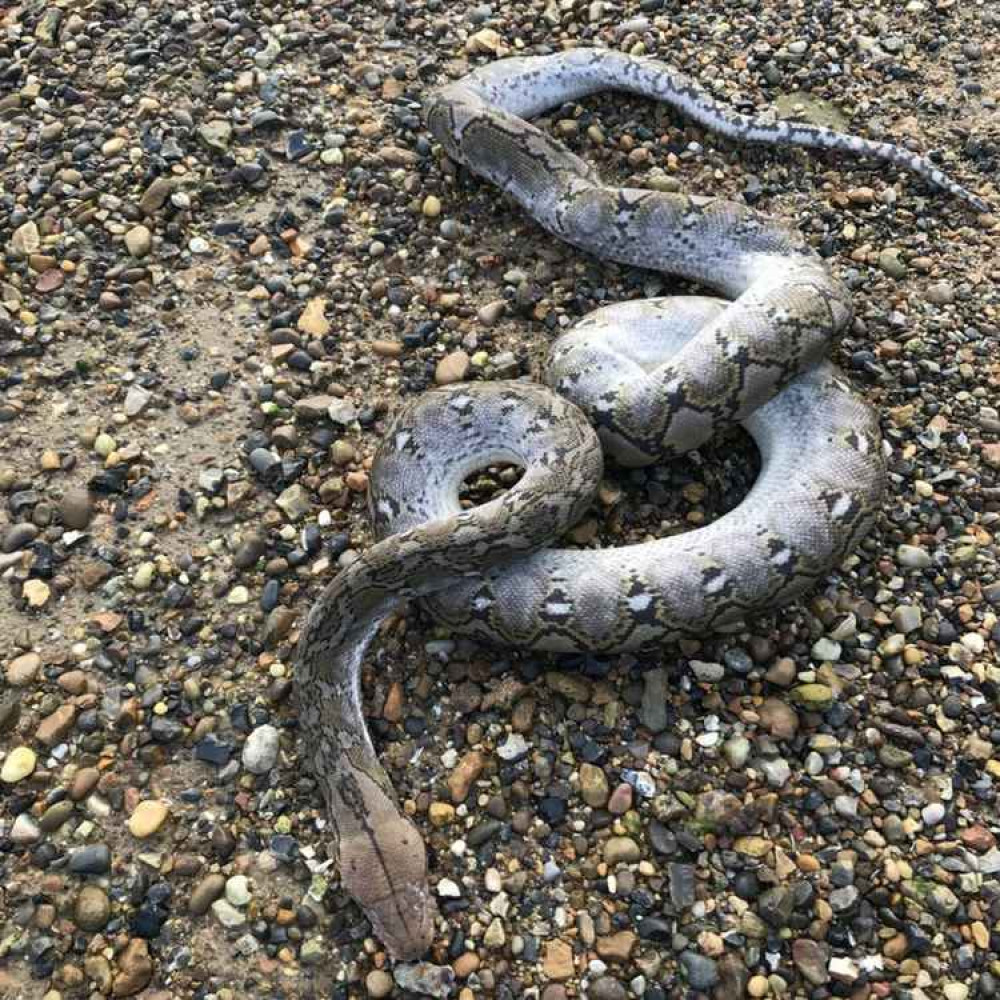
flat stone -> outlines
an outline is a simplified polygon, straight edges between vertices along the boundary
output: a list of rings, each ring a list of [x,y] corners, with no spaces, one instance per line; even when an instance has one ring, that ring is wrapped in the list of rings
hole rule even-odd
[[[792,945],[792,956],[794,964],[802,976],[812,985],[821,986],[829,982],[829,975],[827,965],[829,957],[828,950],[824,945],[808,938],[797,938]]]
[[[19,746],[10,751],[0,769],[0,781],[6,784],[15,784],[28,777],[34,772],[36,764],[36,755],[29,747]]]
[[[575,969],[572,947],[569,943],[559,940],[553,940],[546,942],[543,954],[542,967],[543,976],[550,980],[564,981],[569,979],[574,975]]]
[[[817,683],[802,684],[792,690],[792,697],[802,706],[812,711],[824,711],[832,705],[834,698],[833,691],[828,686]]]
[[[10,830],[10,840],[17,845],[28,845],[36,843],[42,836],[41,828],[29,812],[22,812],[15,819]]]
[[[28,652],[14,658],[7,666],[5,674],[8,683],[15,687],[27,686],[33,682],[41,669],[42,663],[40,655],[34,652]]]
[[[658,733],[666,729],[668,723],[667,706],[669,695],[669,680],[667,671],[663,668],[655,668],[644,672],[642,699],[639,710],[639,717],[642,724],[652,732]]]
[[[41,247],[41,237],[37,224],[33,221],[29,220],[15,229],[7,245],[7,251],[16,257],[25,258],[32,254],[37,253]]]
[[[169,177],[156,177],[148,186],[139,200],[139,208],[146,215],[151,215],[163,206],[173,189],[174,183]]]
[[[595,765],[588,763],[583,763],[579,769],[581,796],[585,803],[593,808],[601,808],[606,805],[610,792],[608,780],[602,769]]]
[[[765,700],[758,710],[762,724],[772,737],[778,740],[792,740],[798,731],[799,721],[797,713],[786,701],[776,698],[770,698]]]
[[[214,151],[225,151],[230,142],[232,134],[232,126],[228,121],[221,119],[214,119],[198,126],[197,133],[199,138],[205,146]]]
[[[424,961],[411,964],[397,964],[394,969],[395,983],[402,989],[436,998],[446,998],[450,996],[454,982],[454,973],[449,966],[438,966]]]
[[[367,975],[365,982],[365,987],[368,997],[375,998],[385,998],[390,996],[394,988],[393,978],[386,970],[374,970]]]
[[[296,325],[299,330],[311,336],[322,337],[326,336],[331,330],[331,324],[325,315],[326,299],[321,297],[316,297],[309,300],[298,319]]]
[[[242,927],[246,922],[246,915],[239,909],[234,906],[224,898],[219,898],[214,901],[210,907],[215,917],[224,927],[229,928]]]
[[[63,740],[72,728],[76,718],[77,710],[73,704],[68,703],[61,706],[44,719],[39,725],[35,733],[35,738],[46,746],[51,748]]]
[[[106,844],[92,844],[72,851],[69,860],[70,871],[76,874],[106,874],[111,868],[111,855],[110,850]]]
[[[299,520],[311,511],[312,503],[309,493],[304,487],[298,484],[294,484],[284,490],[274,502],[283,512],[289,520],[294,521]]]
[[[169,815],[169,809],[166,803],[159,800],[144,800],[138,804],[129,819],[128,826],[130,833],[137,838],[142,839],[152,836],[159,830]]]
[[[684,951],[679,958],[680,965],[683,969],[688,982],[693,989],[701,991],[708,991],[714,986],[718,979],[718,972],[717,963],[712,959],[691,951]]]
[[[36,609],[44,608],[48,603],[51,596],[51,590],[48,585],[41,580],[33,578],[25,581],[22,587],[22,595],[26,601],[29,608]]]
[[[603,853],[605,861],[610,865],[621,863],[635,863],[641,859],[641,850],[636,841],[629,837],[616,836],[608,839],[604,844]]]
[[[250,880],[246,875],[236,874],[226,880],[225,889],[225,898],[232,905],[238,907],[246,907],[250,903],[252,896],[250,889]]]
[[[629,959],[638,941],[637,935],[633,932],[628,930],[623,930],[613,935],[597,938],[596,943],[597,954],[606,961],[620,962],[624,963]]]
[[[68,528],[76,530],[83,530],[88,527],[94,512],[94,502],[91,493],[84,487],[71,487],[61,497],[59,503],[59,511],[63,524]]]
[[[139,386],[133,385],[128,390],[124,403],[124,410],[127,417],[132,418],[141,414],[148,406],[152,400],[153,394],[147,390]]]

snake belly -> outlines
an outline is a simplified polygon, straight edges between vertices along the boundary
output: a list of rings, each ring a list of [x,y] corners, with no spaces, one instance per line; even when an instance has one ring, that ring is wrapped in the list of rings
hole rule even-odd
[[[888,161],[983,209],[980,199],[907,150],[798,123],[767,122],[733,113],[664,63],[603,50],[583,49],[543,56],[500,60],[432,93],[426,108],[428,128],[447,154],[512,197],[543,229],[596,256],[692,279],[721,294],[629,302],[597,310],[554,345],[545,386],[521,382],[469,383],[432,390],[402,409],[380,445],[371,474],[371,507],[377,542],[329,583],[310,613],[299,640],[295,682],[304,747],[326,801],[344,888],[359,903],[393,958],[419,958],[434,938],[436,909],[428,886],[426,848],[412,820],[402,811],[365,727],[359,684],[363,654],[385,616],[413,597],[457,632],[520,648],[612,653],[641,647],[684,633],[731,627],[755,612],[772,609],[825,579],[871,526],[885,485],[877,417],[825,358],[831,342],[853,317],[849,294],[795,229],[732,201],[605,185],[588,164],[526,118],[601,89],[625,90],[671,103],[709,128],[746,141],[827,148]],[[594,495],[603,467],[602,448],[624,465],[643,465],[684,454],[733,421],[744,424],[761,451],[761,475],[741,505],[709,526],[678,536],[620,548],[579,550],[546,548],[578,520]],[[465,476],[500,460],[520,464],[525,474],[506,494],[478,507],[463,511],[457,493]]]

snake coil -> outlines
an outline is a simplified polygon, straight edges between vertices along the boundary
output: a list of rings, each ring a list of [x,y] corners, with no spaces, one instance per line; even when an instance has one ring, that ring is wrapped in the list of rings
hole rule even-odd
[[[337,846],[342,881],[395,958],[418,958],[433,940],[435,913],[422,838],[400,807],[364,724],[360,688],[361,658],[382,619],[405,600],[417,598],[455,631],[507,645],[536,649],[613,652],[639,648],[680,634],[734,626],[750,614],[784,603],[826,578],[871,526],[884,489],[884,471],[877,417],[825,358],[832,340],[852,319],[850,296],[796,230],[732,201],[605,185],[587,163],[526,119],[597,90],[619,89],[669,102],[707,127],[744,141],[827,148],[894,163],[984,210],[985,205],[926,160],[901,148],[794,122],[769,122],[733,113],[664,63],[610,51],[582,49],[545,56],[500,60],[434,93],[426,106],[428,127],[448,155],[508,194],[547,231],[595,256],[697,280],[723,296],[655,299],[608,306],[588,316],[554,345],[545,386],[516,382],[472,383],[432,390],[402,410],[380,446],[371,474],[371,508],[378,542],[330,582],[311,611],[300,638],[295,674],[305,752],[324,794]],[[761,453],[761,475],[741,505],[705,528],[639,545],[595,550],[548,549],[584,512],[602,476],[601,446],[624,465],[641,465],[683,454],[735,420],[748,428]],[[517,462],[526,473],[505,495],[463,511],[457,493],[466,475],[497,461]]]

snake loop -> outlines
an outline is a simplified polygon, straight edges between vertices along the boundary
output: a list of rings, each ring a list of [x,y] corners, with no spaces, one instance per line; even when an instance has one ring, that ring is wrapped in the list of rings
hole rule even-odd
[[[849,295],[796,230],[733,201],[604,185],[588,164],[525,119],[594,91],[613,88],[667,101],[708,127],[743,140],[841,150],[894,163],[982,209],[983,203],[925,160],[906,150],[798,123],[767,123],[725,109],[662,62],[587,48],[542,57],[499,60],[432,94],[427,106],[428,127],[446,153],[512,197],[542,228],[596,256],[694,279],[724,296],[653,299],[604,307],[582,320],[552,347],[546,387],[522,382],[471,383],[432,390],[402,410],[379,446],[371,476],[371,509],[377,542],[329,584],[311,611],[300,638],[296,674],[301,729],[308,758],[323,791],[337,843],[342,881],[395,958],[418,958],[433,939],[435,914],[423,841],[399,806],[364,725],[360,688],[361,659],[381,620],[402,602],[415,597],[454,631],[507,645],[544,650],[614,652],[635,649],[686,633],[733,627],[752,614],[785,603],[825,578],[858,543],[876,516],[885,482],[877,417],[824,355],[853,316]],[[735,420],[747,427],[761,454],[761,474],[742,504],[707,527],[620,549],[547,548],[580,518],[600,481],[603,449],[622,464],[638,466],[684,454]],[[459,488],[467,474],[501,460],[524,466],[524,475],[505,495],[467,511],[459,506]]]

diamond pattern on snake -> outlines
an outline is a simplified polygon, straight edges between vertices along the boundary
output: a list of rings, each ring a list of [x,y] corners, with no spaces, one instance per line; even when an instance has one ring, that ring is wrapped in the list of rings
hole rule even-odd
[[[465,383],[432,390],[401,409],[378,451],[371,476],[371,510],[378,542],[330,582],[308,616],[297,653],[296,688],[305,754],[321,786],[336,844],[342,885],[361,907],[394,958],[419,958],[438,933],[423,839],[399,805],[364,723],[360,686],[362,656],[384,616],[414,597],[455,632],[516,648],[609,653],[637,649],[686,633],[731,627],[755,612],[789,601],[819,583],[854,549],[877,515],[886,480],[877,415],[826,357],[832,341],[852,322],[851,296],[799,233],[788,224],[726,199],[605,185],[588,163],[528,121],[545,110],[607,88],[667,102],[706,127],[741,141],[826,149],[883,160],[984,211],[985,203],[926,160],[902,148],[795,122],[766,122],[729,110],[661,61],[598,49],[578,49],[555,54],[498,60],[432,93],[426,104],[427,126],[445,154],[502,191],[544,229],[595,257],[692,279],[718,294],[623,302],[597,310],[553,344],[544,386],[518,381]],[[736,421],[753,436],[761,456],[761,473],[743,503],[706,527],[643,544],[594,551],[550,547],[583,515],[600,481],[605,455],[624,466],[641,466],[683,455]],[[517,463],[525,474],[506,494],[464,511],[458,495],[465,476],[496,462]]]

